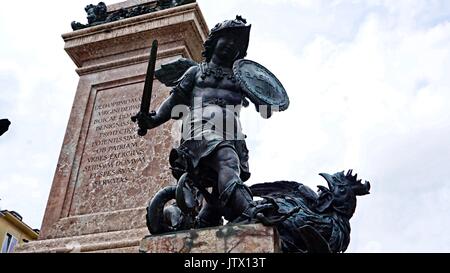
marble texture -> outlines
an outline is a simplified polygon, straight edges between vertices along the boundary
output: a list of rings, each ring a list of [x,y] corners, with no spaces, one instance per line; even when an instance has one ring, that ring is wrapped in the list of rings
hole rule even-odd
[[[132,238],[133,244],[117,244],[117,251],[137,250],[138,238],[145,236],[145,209],[149,199],[160,189],[175,182],[169,170],[168,157],[171,148],[178,143],[177,127],[171,122],[148,132],[144,138],[136,135],[137,125],[130,121],[130,116],[138,112],[143,89],[152,39],[158,39],[159,45],[156,68],[164,63],[180,57],[192,58],[197,61],[201,60],[202,45],[208,34],[208,28],[197,3],[181,6],[75,31],[62,35],[65,42],[64,48],[77,67],[76,71],[80,77],[47,205],[41,229],[40,240],[29,244],[23,251],[39,250],[65,251],[67,242],[74,238],[87,238],[91,236],[100,236],[94,245],[82,242],[82,249],[94,251],[96,243],[101,250],[108,249],[101,245],[101,238],[106,244],[118,242],[115,233],[139,230]],[[169,89],[155,79],[151,108],[155,108],[169,93]],[[121,2],[113,6],[132,5],[145,0]]]
[[[280,252],[280,244],[278,235],[276,231],[273,227],[268,227],[258,224],[253,224],[249,225],[227,225],[218,227],[185,231],[157,236],[148,236],[143,239],[140,244],[139,251],[146,253],[273,253]]]
[[[142,237],[149,233],[146,227],[139,229],[135,229],[120,231],[85,235],[35,241],[23,244],[16,252],[25,253],[70,253],[93,252],[98,252],[111,253],[115,252],[119,253],[124,252],[133,252],[137,254]]]

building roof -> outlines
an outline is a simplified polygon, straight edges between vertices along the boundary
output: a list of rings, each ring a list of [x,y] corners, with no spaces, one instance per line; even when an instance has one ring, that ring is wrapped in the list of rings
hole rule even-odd
[[[23,217],[18,213],[14,211],[2,210],[0,212],[0,216],[5,218],[8,221],[12,223],[33,239],[37,239],[39,234],[39,229],[33,229],[24,222],[22,221]]]

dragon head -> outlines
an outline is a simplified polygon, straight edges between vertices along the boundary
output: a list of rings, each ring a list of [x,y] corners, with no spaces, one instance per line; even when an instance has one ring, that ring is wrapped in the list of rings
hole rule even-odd
[[[360,196],[369,194],[370,184],[367,180],[363,183],[357,179],[357,174],[352,175],[352,170],[349,170],[346,175],[344,171],[336,173],[332,175],[324,173],[319,174],[327,181],[328,187],[318,186],[319,190],[319,195],[316,208],[319,212],[323,212],[329,209],[332,209],[343,214],[349,218],[351,218],[355,211],[356,205],[356,196]]]

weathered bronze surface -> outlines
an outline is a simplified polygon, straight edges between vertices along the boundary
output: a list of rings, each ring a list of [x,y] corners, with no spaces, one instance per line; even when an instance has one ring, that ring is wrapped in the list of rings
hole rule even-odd
[[[153,82],[157,55],[158,41],[153,39],[152,46],[148,66],[147,68],[146,79],[144,84],[144,88],[141,102],[140,111],[142,114],[143,112],[147,113],[150,111],[151,97],[152,96]],[[138,135],[145,136],[147,132],[147,128],[139,128]],[[137,121],[137,116],[130,117],[134,123]]]
[[[344,252],[348,247],[350,240],[350,225],[349,221],[356,209],[356,197],[369,194],[370,182],[361,183],[356,174],[352,176],[352,169],[346,173],[340,172],[333,175],[323,173],[319,174],[326,180],[328,187],[319,186],[318,194],[308,187],[300,183],[287,181],[281,181],[270,183],[255,184],[250,187],[254,195],[264,198],[258,204],[272,204],[275,209],[266,212],[266,216],[270,219],[271,213],[289,215],[283,219],[274,223],[281,237],[282,248],[283,252],[313,252],[317,253],[332,252]]]
[[[286,91],[280,81],[266,68],[260,64],[250,60],[237,60],[232,67],[235,75],[247,97],[256,105],[268,105],[274,109],[278,109],[280,111],[286,110],[289,105],[289,100]]]
[[[277,227],[282,241],[282,250],[286,252],[344,252],[349,244],[350,220],[356,208],[356,196],[369,194],[370,183],[362,184],[352,173],[320,174],[327,180],[328,188],[320,186],[318,194],[300,183],[283,181],[253,185],[249,187],[244,184],[250,177],[248,162],[249,158],[244,135],[240,126],[239,114],[242,106],[247,106],[250,100],[263,118],[271,118],[272,112],[286,110],[289,105],[288,95],[279,80],[267,69],[256,62],[244,59],[249,43],[250,26],[241,16],[215,25],[204,45],[204,62],[199,63],[186,59],[180,59],[163,65],[154,73],[161,82],[173,88],[168,98],[163,102],[155,113],[140,112],[135,116],[140,128],[152,129],[172,119],[183,119],[182,136],[179,147],[172,150],[169,160],[173,174],[178,184],[161,189],[150,201],[147,210],[147,225],[151,234],[223,225],[223,218],[230,223],[252,223],[257,222]],[[255,202],[253,196],[258,196],[263,199]]]

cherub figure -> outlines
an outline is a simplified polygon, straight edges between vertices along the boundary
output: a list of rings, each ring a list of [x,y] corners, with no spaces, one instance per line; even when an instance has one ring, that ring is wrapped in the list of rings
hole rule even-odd
[[[179,66],[186,66],[180,79],[174,82],[174,75],[179,67],[169,72],[156,71],[157,78],[168,86],[174,85],[169,97],[159,106],[156,112],[137,114],[139,128],[150,129],[157,127],[173,118],[179,118],[183,112],[183,126],[182,139],[179,147],[172,150],[169,160],[175,177],[189,188],[189,184],[193,184],[199,190],[206,201],[201,204],[201,209],[196,218],[195,228],[222,225],[222,216],[229,222],[242,221],[246,219],[253,219],[261,209],[253,201],[252,193],[244,183],[249,179],[248,153],[239,118],[241,107],[249,104],[247,97],[254,102],[248,95],[234,70],[237,62],[246,56],[249,42],[250,27],[242,17],[238,16],[233,20],[227,20],[216,25],[211,31],[204,45],[204,62],[198,64],[192,61],[177,62]],[[271,116],[271,106],[263,105],[263,112],[256,108],[265,119]],[[264,87],[270,86],[263,80],[270,81],[261,76],[254,78],[265,83]],[[165,80],[164,77],[172,78],[172,82]],[[163,65],[162,70],[171,70]],[[288,101],[287,96],[279,95]],[[181,210],[187,212],[183,205]],[[262,71],[259,65],[256,70]],[[184,203],[177,200],[177,204]],[[212,188],[210,192],[205,189]]]

